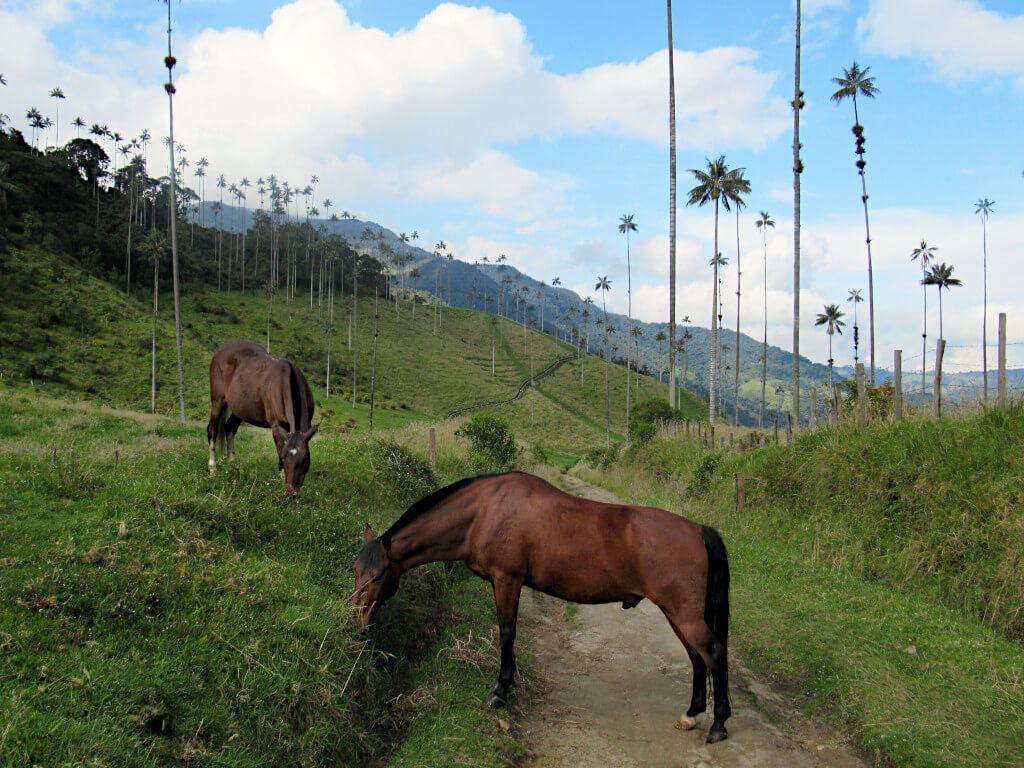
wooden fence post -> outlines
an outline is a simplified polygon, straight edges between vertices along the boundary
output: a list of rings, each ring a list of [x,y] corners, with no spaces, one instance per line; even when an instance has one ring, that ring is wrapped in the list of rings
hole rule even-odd
[[[942,361],[944,353],[945,339],[938,339],[936,351],[936,363],[934,379],[934,413],[936,418],[941,418],[942,400],[941,381],[942,383]]]
[[[431,471],[437,471],[436,443],[436,432],[435,427],[431,426],[428,433],[429,441],[429,460]]]
[[[745,509],[745,496],[744,477],[742,473],[734,473],[735,510],[736,514],[738,515]]]
[[[858,394],[858,411],[857,422],[861,427],[867,423],[868,406],[867,408],[868,398],[867,386],[864,363],[857,363],[856,372],[856,378]]]
[[[734,433],[730,433],[729,440],[729,447],[730,453],[735,453]]]
[[[791,413],[787,411],[786,414],[785,429],[787,444],[792,442],[792,417]]]
[[[836,427],[839,428],[841,421],[842,398],[841,393],[841,384],[833,384],[833,413]]]
[[[778,417],[776,416],[774,420],[774,441],[777,446],[779,444],[778,427]]]
[[[811,432],[817,431],[818,417],[817,392],[817,387],[811,387],[809,391],[810,399],[810,419],[809,423]]]
[[[1007,399],[1006,362],[1006,313],[999,313],[998,337],[999,341],[998,360],[998,404],[1000,408],[1005,408]]]
[[[898,424],[903,418],[903,400],[902,377],[902,350],[898,349],[894,351],[894,384],[895,392],[894,396],[895,402],[895,420]]]

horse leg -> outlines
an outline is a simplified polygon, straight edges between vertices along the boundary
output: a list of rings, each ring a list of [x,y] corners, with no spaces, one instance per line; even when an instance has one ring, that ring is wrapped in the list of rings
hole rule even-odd
[[[669,618],[669,623],[679,640],[684,646],[691,661],[693,672],[691,703],[685,714],[677,722],[676,727],[683,730],[692,730],[697,724],[695,717],[706,710],[707,678],[707,667],[703,659],[686,640],[679,628]]]
[[[216,397],[211,395],[211,414],[207,429],[209,448],[209,458],[208,463],[210,474],[214,473],[216,469],[216,444],[218,436],[218,431],[221,427],[221,418],[222,412],[226,405],[224,396]]]
[[[492,693],[486,703],[492,707],[501,707],[507,702],[509,690],[513,684],[516,671],[516,663],[513,649],[516,633],[518,606],[522,586],[520,582],[507,577],[495,576],[492,581],[498,618],[501,655],[500,671],[496,683],[491,687]]]
[[[706,675],[710,671],[713,684],[714,706],[714,717],[707,739],[708,743],[715,743],[724,740],[728,735],[724,722],[732,714],[728,696],[728,667],[726,647],[716,639],[702,618],[694,618],[688,621],[678,621],[666,612],[670,622],[687,649],[694,666],[694,688],[690,708],[680,720],[679,727],[686,729],[693,728],[696,724],[693,716],[703,711],[706,705],[705,699]]]
[[[228,454],[226,459],[230,462],[236,461],[236,456],[234,444],[235,436],[241,423],[241,419],[232,414],[227,421],[225,427]]]

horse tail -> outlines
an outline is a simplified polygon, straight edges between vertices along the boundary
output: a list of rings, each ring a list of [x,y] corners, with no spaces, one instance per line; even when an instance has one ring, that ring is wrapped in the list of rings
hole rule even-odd
[[[708,567],[704,613],[705,622],[718,642],[727,647],[729,615],[729,592],[730,576],[727,551],[722,538],[716,530],[703,525],[701,534],[708,556]]]
[[[223,455],[227,456],[227,430],[226,426],[229,418],[229,410],[225,402],[222,406],[216,425],[215,437],[216,449]]]

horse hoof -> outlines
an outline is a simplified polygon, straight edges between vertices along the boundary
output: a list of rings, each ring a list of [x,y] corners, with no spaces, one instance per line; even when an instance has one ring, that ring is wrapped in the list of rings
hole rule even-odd
[[[726,728],[722,724],[714,723],[709,732],[706,743],[708,744],[712,744],[720,742],[728,738],[728,734]]]
[[[695,719],[684,714],[675,725],[676,728],[682,730],[692,730],[698,725]]]
[[[492,708],[500,708],[506,705],[506,699],[500,696],[496,692],[487,699],[487,705]]]

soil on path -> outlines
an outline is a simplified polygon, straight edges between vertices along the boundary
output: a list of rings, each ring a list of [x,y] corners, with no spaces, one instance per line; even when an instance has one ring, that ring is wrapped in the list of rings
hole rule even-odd
[[[710,711],[698,717],[698,728],[687,733],[673,727],[690,702],[692,669],[685,652],[659,610],[647,600],[629,611],[617,604],[580,607],[575,616],[567,617],[566,603],[526,589],[521,600],[519,630],[532,644],[532,700],[517,720],[518,736],[532,754],[520,764],[524,768],[567,768],[758,767],[801,768],[812,765],[833,768],[867,768],[870,764],[848,747],[844,735],[799,715],[785,697],[751,675],[730,647],[730,693],[733,715],[727,722],[730,738],[714,746],[704,744],[711,721]],[[566,475],[563,481],[571,492],[600,501],[618,501],[611,493]]]

